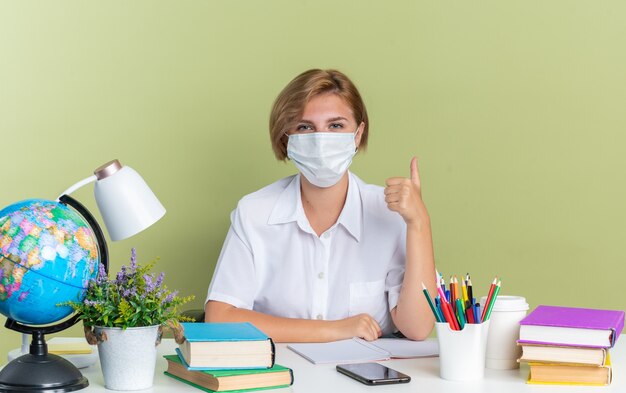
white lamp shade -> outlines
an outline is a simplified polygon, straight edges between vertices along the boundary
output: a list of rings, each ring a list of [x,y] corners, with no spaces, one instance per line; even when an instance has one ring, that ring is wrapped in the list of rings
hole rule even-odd
[[[140,175],[134,170],[128,166],[124,166],[111,175],[96,181],[94,189],[95,198],[110,237],[112,241],[122,240],[134,235],[152,225],[164,215],[166,210]]]

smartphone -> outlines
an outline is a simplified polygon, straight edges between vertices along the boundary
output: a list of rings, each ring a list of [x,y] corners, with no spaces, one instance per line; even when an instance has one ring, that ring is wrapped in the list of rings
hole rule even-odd
[[[345,364],[336,366],[337,371],[350,377],[367,385],[379,385],[388,384],[407,383],[411,380],[410,376],[404,374],[392,369],[377,363],[358,363],[354,364]]]

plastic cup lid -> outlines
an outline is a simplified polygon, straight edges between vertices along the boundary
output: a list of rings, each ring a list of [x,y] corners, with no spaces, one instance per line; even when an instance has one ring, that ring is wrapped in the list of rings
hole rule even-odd
[[[515,296],[499,295],[497,298],[492,311],[526,311],[530,308],[524,297],[519,296]],[[480,300],[481,308],[486,301],[486,296],[483,296]]]

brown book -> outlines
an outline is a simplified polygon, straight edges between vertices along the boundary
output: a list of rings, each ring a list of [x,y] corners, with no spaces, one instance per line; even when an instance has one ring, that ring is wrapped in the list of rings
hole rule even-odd
[[[612,369],[608,355],[605,364],[600,366],[586,365],[579,365],[559,363],[529,363],[530,369],[530,373],[528,383],[533,384],[551,384],[574,385],[610,385],[612,378]]]
[[[293,382],[293,375],[292,370],[286,367],[276,364],[272,368],[266,369],[245,369],[223,370],[188,370],[183,364],[177,355],[165,355],[164,357],[168,363],[168,367],[164,374],[180,381],[203,390],[218,391],[244,390],[251,389],[270,388],[285,387],[290,386]]]

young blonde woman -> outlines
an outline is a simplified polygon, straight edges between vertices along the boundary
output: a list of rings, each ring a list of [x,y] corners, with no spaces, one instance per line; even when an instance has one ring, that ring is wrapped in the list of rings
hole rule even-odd
[[[324,342],[356,337],[372,340],[398,330],[410,339],[421,340],[428,336],[434,324],[434,318],[423,296],[421,282],[425,282],[431,293],[435,293],[435,273],[430,220],[421,197],[421,188],[416,159],[410,161],[410,178],[394,177],[387,179],[385,188],[365,183],[348,170],[354,155],[366,147],[368,138],[368,118],[365,106],[355,85],[340,71],[315,69],[304,72],[291,81],[276,98],[270,117],[270,135],[274,153],[279,160],[290,159],[299,170],[298,174],[280,180],[242,198],[231,215],[231,224],[207,295],[206,320],[212,322],[249,321],[278,342]]]

